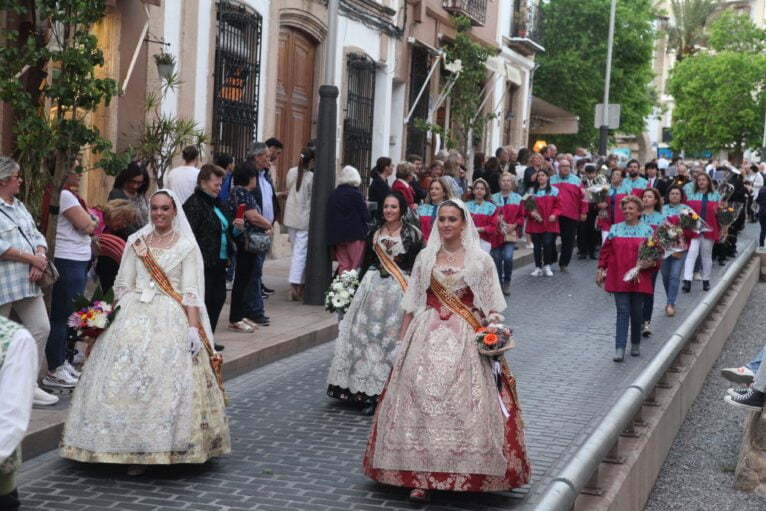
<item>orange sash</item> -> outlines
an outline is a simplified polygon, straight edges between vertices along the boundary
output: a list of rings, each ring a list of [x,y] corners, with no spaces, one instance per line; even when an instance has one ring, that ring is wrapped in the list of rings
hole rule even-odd
[[[139,238],[134,242],[133,247],[138,257],[144,264],[147,270],[162,291],[173,299],[183,307],[182,299],[182,295],[175,290],[164,272],[160,267],[152,255],[143,238]],[[209,361],[217,382],[219,388],[223,394],[225,404],[228,405],[229,401],[225,391],[221,371],[223,363],[223,357],[218,353],[213,350],[212,344],[209,340],[203,328],[199,328],[198,331],[203,344],[208,354]]]
[[[406,293],[407,289],[407,282],[397,264],[387,257],[378,243],[373,243],[375,252],[381,264],[388,273],[397,281],[401,288],[403,293]]]
[[[476,331],[483,327],[470,309],[453,293],[446,288],[432,275],[430,282],[430,287],[434,294],[445,307],[455,314],[461,317]]]

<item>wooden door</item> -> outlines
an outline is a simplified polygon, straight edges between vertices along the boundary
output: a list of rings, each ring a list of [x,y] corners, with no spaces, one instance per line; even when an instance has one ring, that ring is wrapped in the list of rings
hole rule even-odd
[[[280,190],[284,190],[285,177],[289,168],[297,165],[300,151],[312,137],[312,128],[314,97],[314,58],[316,46],[314,42],[300,31],[284,26],[280,32],[278,54],[277,98],[275,120],[276,137],[284,143],[284,151],[277,163],[276,187]]]

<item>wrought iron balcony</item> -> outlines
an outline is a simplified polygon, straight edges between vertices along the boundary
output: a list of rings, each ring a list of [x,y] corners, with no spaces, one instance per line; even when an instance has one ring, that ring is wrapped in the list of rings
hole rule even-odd
[[[515,0],[514,5],[512,33],[511,34],[511,46],[518,51],[526,55],[530,55],[535,53],[545,51],[542,45],[543,25],[543,13],[537,0]]]
[[[487,0],[443,0],[443,8],[447,11],[453,14],[467,16],[471,21],[472,25],[477,26],[483,26],[486,20],[487,6]]]

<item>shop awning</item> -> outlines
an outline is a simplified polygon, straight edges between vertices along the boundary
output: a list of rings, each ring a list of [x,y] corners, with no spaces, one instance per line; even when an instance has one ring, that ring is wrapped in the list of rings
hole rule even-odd
[[[534,96],[532,98],[530,121],[530,134],[576,134],[579,130],[579,118],[571,113],[546,101]]]

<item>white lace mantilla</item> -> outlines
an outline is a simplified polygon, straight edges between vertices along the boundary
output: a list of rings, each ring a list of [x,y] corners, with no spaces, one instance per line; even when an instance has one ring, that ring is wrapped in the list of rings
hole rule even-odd
[[[96,452],[127,453],[181,451],[188,449],[191,431],[192,393],[192,361],[186,339],[188,323],[184,310],[177,302],[160,290],[128,244],[115,285],[120,309],[113,324],[100,337],[96,343],[74,394],[71,409],[64,433],[63,444]],[[176,290],[183,293],[185,306],[195,306],[201,302],[201,294],[197,286],[197,261],[192,241],[181,239],[168,250],[152,249],[152,253]]]

